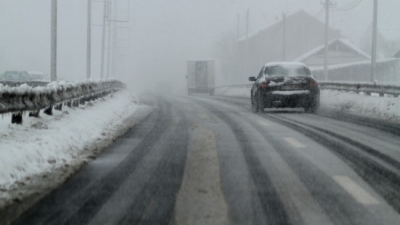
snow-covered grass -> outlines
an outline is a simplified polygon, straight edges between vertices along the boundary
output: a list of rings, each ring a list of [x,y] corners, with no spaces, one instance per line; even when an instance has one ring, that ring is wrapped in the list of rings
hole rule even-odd
[[[376,95],[369,96],[362,94],[329,90],[321,90],[321,109],[354,114],[357,115],[370,117],[384,120],[395,123],[400,123],[400,98],[395,98],[386,94],[385,97],[380,97]],[[234,97],[250,98],[250,87],[237,87],[233,88],[229,87],[217,88],[214,94],[223,96]]]
[[[131,117],[136,112],[139,107],[136,97],[126,90],[124,90],[102,99],[96,100],[78,108],[70,108],[64,107],[62,111],[54,111],[54,116],[48,116],[41,112],[41,118],[33,118],[26,115],[24,117],[23,125],[19,125],[11,124],[11,115],[4,115],[0,120],[0,200],[7,190],[17,182],[29,180],[29,177],[48,172],[60,167],[67,166],[83,160],[94,153],[98,152],[112,142],[118,132],[125,129],[126,131],[128,125],[125,120]]]
[[[342,112],[348,113],[380,119],[395,123],[400,123],[400,98],[395,98],[391,96],[380,97],[376,95],[368,96],[363,94],[351,93],[329,90],[323,90],[321,93],[321,107],[326,108],[324,109],[338,110]]]

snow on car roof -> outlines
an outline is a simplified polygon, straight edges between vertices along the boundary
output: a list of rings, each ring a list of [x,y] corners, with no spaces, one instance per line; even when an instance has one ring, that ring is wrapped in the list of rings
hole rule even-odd
[[[266,67],[271,66],[279,66],[277,65],[282,66],[302,66],[307,67],[304,63],[300,62],[272,62],[265,64]]]

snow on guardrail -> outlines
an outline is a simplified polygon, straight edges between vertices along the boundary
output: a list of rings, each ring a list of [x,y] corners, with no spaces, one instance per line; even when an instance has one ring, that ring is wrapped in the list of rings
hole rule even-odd
[[[18,87],[24,84],[26,84],[31,87],[34,87],[45,86],[51,82],[41,81],[30,81],[26,82],[16,81],[0,81],[0,85],[3,84],[3,86],[14,87]]]
[[[383,84],[370,82],[347,82],[319,81],[320,89],[336,90],[350,92],[350,91],[358,93],[362,92],[368,95],[371,95],[371,93],[377,93],[381,97],[387,94],[392,95],[397,98],[400,94],[400,85],[387,84]],[[228,88],[251,89],[252,84],[241,84],[237,85],[233,85],[221,86],[215,88],[215,89]]]
[[[46,109],[44,113],[51,115],[53,106],[60,111],[62,106],[66,105],[70,107],[82,104],[87,101],[93,100],[119,90],[125,88],[125,84],[117,80],[107,80],[105,81],[94,81],[72,82],[68,82],[62,81],[49,83],[45,86],[32,87],[27,84],[23,84],[18,87],[11,87],[0,83],[0,114],[8,113],[12,113],[12,123],[22,123],[22,114],[25,112],[30,112],[30,116],[39,116],[40,109]]]

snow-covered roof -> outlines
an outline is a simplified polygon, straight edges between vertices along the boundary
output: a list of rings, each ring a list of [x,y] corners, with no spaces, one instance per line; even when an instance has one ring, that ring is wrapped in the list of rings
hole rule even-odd
[[[329,69],[339,69],[352,66],[361,65],[367,65],[371,63],[371,61],[369,60],[364,60],[366,61],[362,61],[349,63],[334,65],[329,65]],[[386,59],[379,59],[378,58],[377,63],[385,63],[400,60],[396,58],[388,58]],[[324,67],[322,66],[317,66],[313,67],[310,67],[310,70],[315,71],[320,71],[324,69]]]
[[[266,67],[273,66],[303,66],[307,67],[306,66],[304,63],[300,62],[272,62],[265,64]]]
[[[369,59],[370,59],[370,56],[364,52],[352,43],[351,42],[351,41],[347,39],[339,38],[340,39],[336,39],[330,42],[329,42],[328,46],[336,42],[340,42],[358,53],[359,54]],[[294,60],[297,61],[302,61],[311,56],[324,49],[325,47],[325,45],[321,45],[305,53],[299,57]]]

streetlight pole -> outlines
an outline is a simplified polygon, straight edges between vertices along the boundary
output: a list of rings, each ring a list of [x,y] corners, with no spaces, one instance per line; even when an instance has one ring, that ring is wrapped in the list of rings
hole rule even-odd
[[[374,81],[376,77],[376,70],[377,52],[377,25],[378,7],[378,0],[374,0],[374,4],[373,21],[372,43],[372,47],[371,66],[371,82],[375,82]]]
[[[110,74],[110,70],[111,56],[111,50],[112,52],[111,45],[111,32],[112,24],[110,20],[108,23],[108,43],[107,60],[107,69],[106,78],[109,78]],[[112,16],[112,14],[111,10],[112,10],[111,2],[109,2],[108,16],[111,20]]]
[[[51,81],[57,81],[57,0],[52,0],[51,3],[51,72],[50,70],[51,77]]]
[[[117,48],[117,26],[118,25],[114,24],[113,31],[112,40],[113,38],[112,49],[112,58],[111,73],[113,77],[117,77],[116,76],[118,70],[116,70],[117,64],[117,54],[119,50]],[[118,1],[116,1],[114,5],[114,16],[116,20],[117,18],[117,17],[119,9],[118,5]]]
[[[245,61],[244,72],[247,76],[248,72],[248,48],[249,48],[248,44],[249,28],[249,22],[250,12],[248,7],[246,17],[246,32],[245,49]]]
[[[92,8],[91,4],[91,0],[87,0],[88,2],[88,6],[87,31],[87,69],[86,78],[89,79],[90,79],[91,75],[91,8]]]
[[[108,0],[105,0],[104,3],[103,21],[102,41],[102,45],[101,62],[101,69],[100,78],[103,79],[104,77],[104,66],[105,48],[105,41],[106,31],[107,13],[107,8]]]
[[[329,38],[329,14],[330,0],[326,0],[325,6],[326,10],[325,28],[325,38],[324,42],[325,46],[324,53],[324,80],[328,80],[328,56],[329,50],[328,52]]]
[[[282,60],[285,61],[286,59],[286,13],[283,13],[282,17],[283,29],[282,42],[283,40],[282,51]]]

